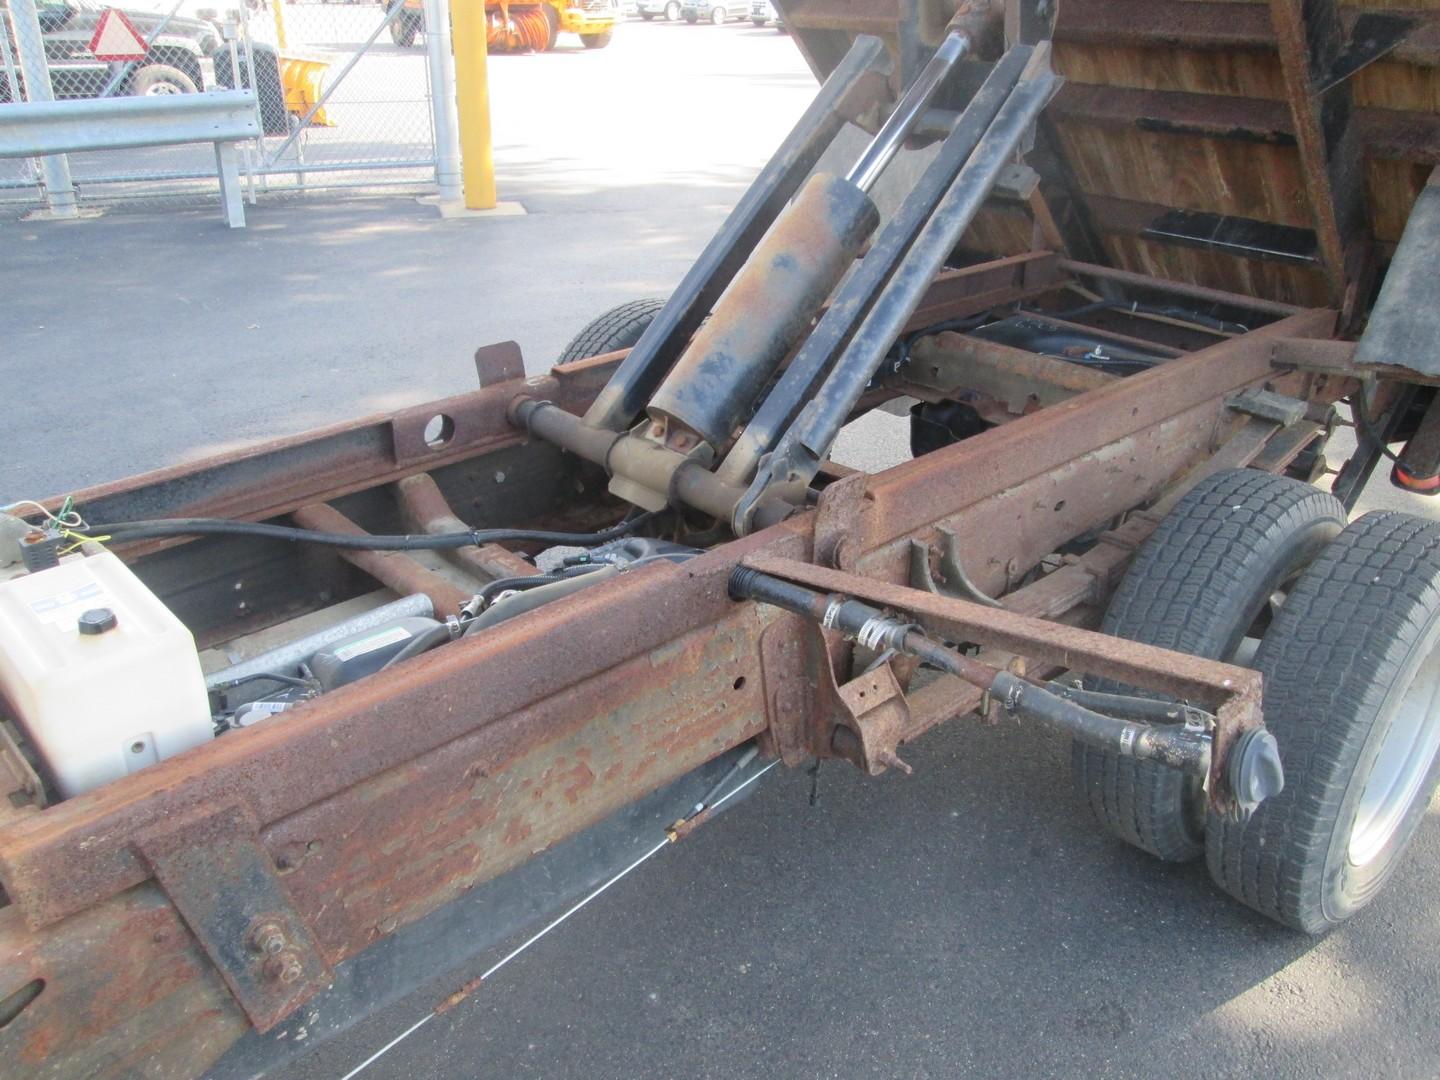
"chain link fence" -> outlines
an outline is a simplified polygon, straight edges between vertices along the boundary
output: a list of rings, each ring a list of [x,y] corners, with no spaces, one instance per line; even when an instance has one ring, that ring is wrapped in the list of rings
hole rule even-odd
[[[370,188],[433,184],[436,154],[430,102],[431,86],[423,42],[403,33],[406,18],[414,15],[404,1],[343,3],[273,0],[122,0],[113,5],[91,0],[36,0],[33,20],[21,0],[0,0],[0,103],[43,100],[38,63],[42,56],[54,98],[179,94],[229,87],[256,88],[257,125],[264,134],[242,146],[241,167],[250,197],[335,187]],[[215,193],[216,185],[213,149],[201,144],[67,155],[79,202],[94,204]],[[37,159],[0,159],[0,203],[23,207],[42,203],[47,169]],[[106,60],[106,56],[142,51],[139,60]]]

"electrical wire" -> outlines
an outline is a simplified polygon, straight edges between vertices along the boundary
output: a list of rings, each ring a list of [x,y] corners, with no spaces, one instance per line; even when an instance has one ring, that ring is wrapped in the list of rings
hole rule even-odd
[[[256,672],[212,685],[209,689],[213,691],[223,691],[235,688],[254,681],[271,681],[307,690],[313,690],[317,689],[314,681],[273,672]]]
[[[655,517],[658,512],[649,512],[597,533],[574,533],[521,529],[479,529],[461,533],[406,535],[382,535],[334,533],[287,526],[212,518],[181,518],[137,521],[93,526],[90,531],[109,534],[117,543],[147,539],[217,535],[236,535],[316,544],[358,550],[441,550],[483,545],[488,543],[529,541],[570,545],[599,544],[628,535]]]
[[[673,825],[663,839],[507,954],[454,995],[447,999],[339,1079],[352,1080],[396,1046],[461,1000],[508,964],[628,875],[678,840]],[[755,783],[778,764],[779,760],[771,762],[707,806],[702,800],[683,821],[690,821],[706,810],[715,810]],[[747,754],[742,760],[748,761],[754,754]],[[734,768],[726,776],[734,775]]]
[[[12,512],[24,507],[30,507],[40,512],[46,520],[62,529],[88,529],[82,516],[73,510],[73,497],[67,496],[61,505],[59,514],[53,513],[36,500],[23,499],[0,508],[0,512]]]

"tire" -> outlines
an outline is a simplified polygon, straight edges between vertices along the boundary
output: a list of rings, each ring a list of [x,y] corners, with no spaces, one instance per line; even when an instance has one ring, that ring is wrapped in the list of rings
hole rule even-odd
[[[613,35],[613,30],[606,31],[592,35],[581,35],[582,44],[587,49],[600,49],[606,47],[612,41]]]
[[[284,88],[280,68],[278,51],[272,46],[257,43],[252,46],[252,58],[263,129],[266,135],[287,135],[291,129],[291,116],[286,105]],[[211,53],[215,63],[217,84],[233,89],[234,74],[228,60],[228,53]],[[250,65],[241,64],[240,69],[240,89],[250,89]]]
[[[728,18],[728,14],[725,8],[721,7],[712,8],[711,19],[712,24],[717,26],[724,25]]]
[[[1247,636],[1263,632],[1271,611],[1268,602],[1338,535],[1346,522],[1346,510],[1333,496],[1297,481],[1253,470],[1227,470],[1204,479],[1181,499],[1142,547],[1111,600],[1101,627],[1106,633],[1212,659],[1237,660]],[[1076,741],[1072,743],[1072,781],[1101,823],[1116,836],[1166,862],[1187,862],[1205,852],[1205,798],[1198,782],[1173,769],[1100,750]],[[1105,679],[1087,683],[1098,690],[1140,693]]]
[[[753,26],[758,29],[764,28],[766,24],[766,19],[756,19],[752,18],[751,21]]]
[[[988,430],[995,425],[984,420],[974,408],[967,403],[956,401],[943,401],[938,403],[921,402],[912,407],[910,414],[910,449],[912,458],[917,458]]]
[[[642,21],[651,22],[655,17],[655,13],[646,12],[641,14]]]
[[[594,319],[575,336],[562,352],[557,363],[567,363],[633,346],[666,303],[664,299],[650,298],[630,302],[617,306]]]
[[[149,64],[137,70],[132,77],[130,92],[132,96],[153,96],[197,93],[198,89],[194,81],[182,71],[175,67],[163,64]]]
[[[1256,664],[1265,676],[1265,720],[1278,742],[1285,771],[1285,790],[1262,803],[1247,823],[1212,819],[1207,829],[1207,860],[1212,878],[1231,895],[1277,921],[1312,935],[1328,931],[1372,901],[1398,865],[1423,818],[1440,775],[1440,525],[1395,512],[1376,512],[1357,520],[1302,574],[1260,650]],[[1372,783],[1396,781],[1385,801]]]
[[[401,47],[408,48],[414,46],[419,29],[419,19],[413,19],[406,14],[402,14],[392,21],[389,28],[390,35],[394,43]]]
[[[555,48],[560,30],[560,18],[555,9],[548,4],[542,4],[541,12],[547,23],[547,37],[545,46],[542,52],[549,52]]]
[[[684,17],[685,22],[690,25],[696,25],[698,22],[698,16],[688,15]]]
[[[672,22],[678,21],[681,15],[681,6],[678,0],[673,0],[665,5],[664,12],[665,21]]]

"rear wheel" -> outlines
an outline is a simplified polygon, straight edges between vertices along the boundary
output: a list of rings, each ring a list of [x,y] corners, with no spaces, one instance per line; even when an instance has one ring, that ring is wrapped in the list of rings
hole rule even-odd
[[[617,306],[594,319],[573,338],[560,355],[558,363],[566,363],[631,347],[636,343],[666,302],[662,299],[651,298],[634,301]]]
[[[601,33],[590,35],[581,35],[582,45],[588,49],[598,49],[606,47],[611,41],[613,37],[613,30],[607,30]]]
[[[711,20],[713,25],[723,25],[727,20],[728,14],[725,8],[721,7],[714,7],[711,13]]]
[[[642,12],[641,15],[642,20],[647,22],[651,21],[655,18],[655,14],[650,12]]]
[[[1278,610],[1282,610],[1286,588],[1340,531],[1347,516],[1335,497],[1298,481],[1253,470],[1229,470],[1204,479],[1184,496],[1142,547],[1110,603],[1101,628],[1107,633],[1199,656],[1247,664]],[[1072,744],[1072,779],[1099,820],[1118,837],[1165,861],[1183,862],[1197,858],[1205,851],[1205,798],[1200,783],[1173,769],[1093,748],[1077,741]],[[1140,693],[1104,679],[1091,683],[1094,689]]]
[[[131,93],[135,96],[159,96],[197,93],[198,89],[194,81],[182,71],[169,65],[161,64],[151,64],[137,70],[131,81]]]
[[[751,18],[752,25],[757,28],[763,28],[766,24],[766,20],[761,18]]]
[[[665,5],[664,14],[666,20],[672,22],[679,20],[681,13],[681,6],[678,0],[673,0]]]
[[[1278,742],[1286,776],[1284,791],[1263,803],[1247,823],[1211,818],[1206,832],[1207,860],[1213,880],[1238,899],[1276,920],[1311,934],[1329,930],[1370,902],[1394,871],[1417,830],[1440,780],[1440,525],[1399,513],[1379,512],[1361,517],[1328,546],[1299,579],[1259,651],[1257,666],[1265,676],[1264,720]]]
[[[411,16],[408,12],[403,12],[391,22],[389,29],[392,40],[396,45],[407,48],[414,45],[419,30],[420,20]]]
[[[547,26],[547,35],[544,48],[539,51],[546,52],[553,50],[557,42],[560,29],[560,18],[555,9],[548,4],[543,4],[540,9]]]

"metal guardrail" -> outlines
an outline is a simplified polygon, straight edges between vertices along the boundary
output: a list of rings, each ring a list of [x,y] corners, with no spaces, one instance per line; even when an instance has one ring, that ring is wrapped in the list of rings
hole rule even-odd
[[[231,228],[245,224],[235,142],[258,137],[255,93],[249,90],[230,90],[195,94],[142,97],[76,99],[0,105],[0,158],[42,156],[76,152],[209,142],[214,144],[224,213]]]

